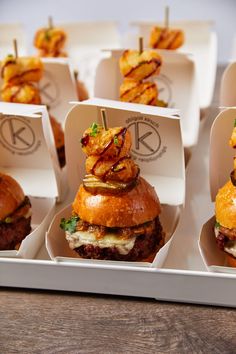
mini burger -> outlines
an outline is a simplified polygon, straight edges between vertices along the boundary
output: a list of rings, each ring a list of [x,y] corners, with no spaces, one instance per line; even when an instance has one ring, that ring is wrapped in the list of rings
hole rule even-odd
[[[220,249],[227,253],[227,262],[229,266],[236,267],[236,157],[234,157],[234,168],[230,175],[230,180],[218,191],[215,202],[215,207],[216,221],[215,228],[216,242]],[[236,121],[235,119],[234,127],[229,143],[230,147],[236,148]]]
[[[61,219],[61,226],[65,231],[70,248],[76,251],[80,257],[93,259],[131,261],[152,260],[158,250],[164,243],[164,234],[159,219],[161,208],[158,197],[154,189],[144,178],[140,177],[138,167],[130,156],[131,140],[130,132],[125,128],[121,127],[111,128],[107,130],[94,123],[84,134],[81,141],[83,151],[87,154],[86,165],[87,174],[79,188],[76,196],[72,205],[72,216],[69,220]]]
[[[10,250],[15,249],[18,244],[31,232],[31,206],[29,198],[25,196],[23,191],[20,185],[13,178],[6,174],[0,173],[0,250]]]

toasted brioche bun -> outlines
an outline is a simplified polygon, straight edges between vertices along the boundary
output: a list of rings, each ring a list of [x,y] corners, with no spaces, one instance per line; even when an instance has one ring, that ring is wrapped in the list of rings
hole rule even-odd
[[[228,181],[218,192],[216,197],[215,204],[215,208],[216,220],[224,227],[230,229],[236,228],[236,187],[230,182],[232,181]]]
[[[73,210],[81,219],[90,223],[91,224],[102,225],[108,227],[132,227],[152,220],[160,214],[161,208],[158,197],[153,187],[146,181],[140,177],[137,184],[133,189],[126,193],[115,195],[102,195],[100,194],[94,195],[85,190],[82,184],[80,187],[73,203]]]
[[[14,212],[17,207],[24,201],[25,196],[23,191],[20,185],[11,177],[2,173],[0,173],[0,220],[4,220],[7,216]]]

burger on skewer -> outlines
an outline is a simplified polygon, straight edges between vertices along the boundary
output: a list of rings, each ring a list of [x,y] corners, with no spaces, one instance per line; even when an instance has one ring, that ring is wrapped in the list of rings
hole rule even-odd
[[[218,191],[215,202],[215,207],[216,221],[215,228],[216,242],[220,249],[227,253],[227,262],[229,266],[236,267],[236,155],[234,158],[234,168],[230,176],[230,180]],[[236,148],[236,119],[235,124],[231,138],[229,143],[231,147]]]
[[[164,234],[159,219],[161,208],[158,197],[153,187],[143,178],[139,174],[139,168],[130,156],[131,140],[130,132],[125,127],[118,127],[107,129],[95,123],[85,131],[81,140],[83,150],[87,156],[86,163],[86,175],[78,190],[72,206],[72,216],[69,220],[61,219],[61,226],[65,231],[69,246],[83,258],[109,260],[137,261],[152,260],[159,249],[164,243]]]

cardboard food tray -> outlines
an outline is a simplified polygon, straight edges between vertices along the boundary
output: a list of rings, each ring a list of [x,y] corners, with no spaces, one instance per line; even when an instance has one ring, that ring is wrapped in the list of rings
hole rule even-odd
[[[231,108],[226,108],[219,113],[214,122],[211,129],[210,140],[210,177],[211,199],[214,202],[219,189],[223,187],[226,182],[230,180],[230,174],[233,168],[233,161],[235,154],[235,150],[229,146],[229,142],[235,122],[236,112],[236,107],[229,107]],[[199,248],[204,262],[208,270],[218,272],[236,274],[236,268],[227,266],[226,253],[218,249],[215,239],[215,234],[214,229],[216,221],[214,212],[208,221],[206,218],[200,234],[199,243]]]
[[[20,257],[30,259],[36,255],[44,240],[43,236],[47,229],[53,215],[56,198],[61,197],[62,188],[61,187],[62,182],[57,159],[55,146],[53,140],[53,136],[46,107],[41,105],[25,105],[0,102],[0,144],[1,148],[0,161],[0,170],[16,179],[22,188],[26,196],[28,196],[31,204],[32,215],[31,224],[31,231],[21,243],[18,250],[6,250],[0,251],[0,257]]]
[[[200,229],[202,225],[213,212],[213,207],[210,201],[210,193],[208,185],[208,149],[211,120],[205,120],[201,125],[200,138],[198,146],[194,151],[187,170],[187,197],[184,211],[174,237],[168,256],[164,265],[161,269],[138,267],[122,266],[77,264],[73,262],[62,263],[50,261],[44,245],[34,260],[9,259],[0,259],[0,286],[69,291],[95,293],[145,297],[161,300],[227,306],[236,306],[235,294],[236,274],[224,274],[209,272],[205,268],[200,255],[197,244]],[[74,196],[70,195],[64,205]]]

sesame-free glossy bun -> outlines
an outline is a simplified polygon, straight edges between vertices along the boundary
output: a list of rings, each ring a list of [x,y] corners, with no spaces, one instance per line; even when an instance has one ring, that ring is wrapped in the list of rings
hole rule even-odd
[[[11,176],[4,174],[0,172],[0,220],[4,220],[7,216],[14,212],[17,207],[24,201],[25,196],[23,191],[21,187],[16,180],[11,177]]]
[[[222,226],[226,228],[231,229],[236,228],[236,187],[230,182],[232,181],[228,181],[218,192],[216,197],[215,204],[215,209],[216,219],[220,224]]]
[[[160,214],[161,208],[158,197],[153,187],[143,178],[139,177],[137,184],[133,189],[128,192],[115,195],[107,195],[97,194],[93,195],[84,189],[83,185],[81,185],[73,203],[73,211],[83,220],[91,224],[102,225],[108,227],[130,227],[139,225],[152,220]]]

